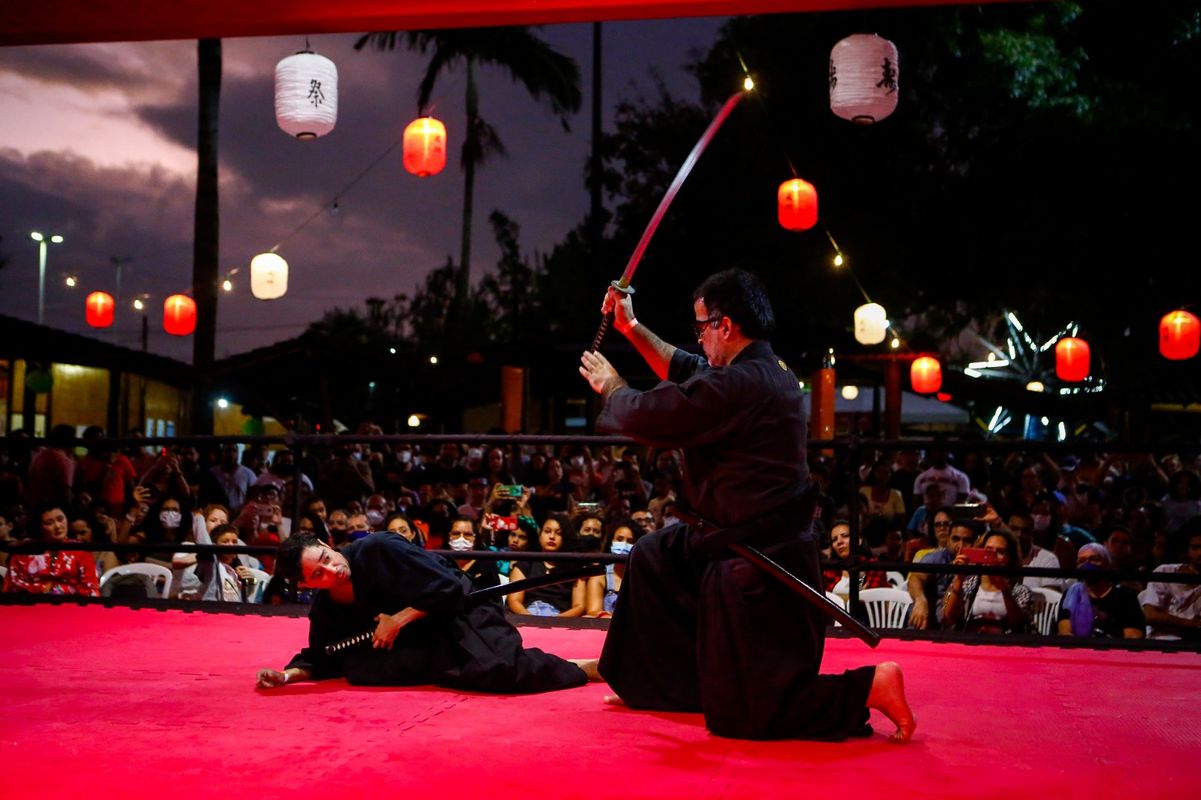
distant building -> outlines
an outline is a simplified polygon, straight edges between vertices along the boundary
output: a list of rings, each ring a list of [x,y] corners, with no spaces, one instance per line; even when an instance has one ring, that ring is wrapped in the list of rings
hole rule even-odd
[[[0,436],[21,428],[36,436],[44,436],[54,424],[68,424],[80,431],[88,425],[100,425],[113,436],[137,430],[147,435],[168,436],[187,433],[193,373],[189,364],[5,316],[0,315]]]

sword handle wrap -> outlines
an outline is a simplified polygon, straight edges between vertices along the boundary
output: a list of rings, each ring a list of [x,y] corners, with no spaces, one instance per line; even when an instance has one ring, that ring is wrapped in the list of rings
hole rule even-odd
[[[366,631],[326,646],[325,651],[327,655],[333,655],[348,648],[370,641],[373,637],[374,631]]]
[[[592,344],[590,345],[589,352],[594,352],[598,351],[603,341],[614,318],[614,313],[605,314],[595,335]]]
[[[598,351],[606,336],[609,328],[613,323],[615,317],[613,311],[605,314],[589,349],[589,353]],[[624,278],[619,280],[615,280],[610,283],[610,287],[626,295],[634,295],[635,289],[624,282]]]

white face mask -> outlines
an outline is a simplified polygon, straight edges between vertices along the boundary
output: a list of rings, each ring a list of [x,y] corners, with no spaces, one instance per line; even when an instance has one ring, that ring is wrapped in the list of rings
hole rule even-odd
[[[470,540],[463,538],[452,538],[449,542],[449,548],[455,551],[467,551],[472,549],[472,543]]]
[[[1051,517],[1048,515],[1032,515],[1033,528],[1035,532],[1044,532],[1050,527]]]
[[[182,516],[180,511],[168,510],[164,510],[160,512],[159,518],[161,523],[164,528],[178,528],[181,522]]]
[[[377,528],[385,519],[385,514],[382,512],[374,509],[370,509],[365,512],[366,520],[373,530]]]
[[[612,553],[618,555],[627,555],[632,551],[633,543],[629,542],[618,542],[616,541],[611,543],[611,547],[610,548]]]

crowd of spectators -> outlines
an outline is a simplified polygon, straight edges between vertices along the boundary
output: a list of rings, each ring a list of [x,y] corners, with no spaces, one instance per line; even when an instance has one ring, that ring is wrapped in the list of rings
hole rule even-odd
[[[57,426],[42,447],[32,447],[16,434],[0,443],[0,540],[75,540],[92,544],[142,542],[157,546],[142,554],[65,550],[34,556],[0,554],[6,568],[5,591],[98,594],[120,583],[97,579],[122,563],[145,560],[174,570],[173,595],[200,600],[279,602],[303,597],[296,587],[259,585],[272,570],[271,558],[236,555],[197,557],[191,543],[273,545],[300,529],[336,546],[374,531],[391,531],[421,547],[465,552],[489,550],[522,551],[520,558],[447,558],[481,588],[553,572],[565,563],[538,557],[542,552],[627,552],[643,534],[674,523],[683,467],[680,452],[642,448],[533,445],[479,446],[341,442],[308,450],[224,444],[202,451],[190,446],[116,448],[99,428],[87,429],[77,450],[73,427]],[[1058,633],[1077,636],[1197,638],[1201,627],[1201,585],[1156,580],[1155,575],[1201,571],[1201,466],[1195,453],[1158,458],[1140,454],[1086,452],[1057,459],[1036,451],[1003,454],[939,448],[870,454],[853,475],[846,451],[810,454],[810,471],[818,493],[816,529],[824,544],[826,590],[845,595],[854,574],[861,590],[899,584],[913,599],[907,622],[912,628],[1030,633],[1034,594],[1049,590],[1061,596]],[[604,617],[610,613],[624,573],[619,563],[600,576],[506,596],[510,613]],[[1119,581],[916,572],[863,568],[872,563],[970,564],[972,553],[987,553],[987,563],[1005,566],[1120,569],[1140,573]],[[849,521],[857,515],[861,539],[852,549]],[[363,437],[382,432],[370,424],[355,432]]]

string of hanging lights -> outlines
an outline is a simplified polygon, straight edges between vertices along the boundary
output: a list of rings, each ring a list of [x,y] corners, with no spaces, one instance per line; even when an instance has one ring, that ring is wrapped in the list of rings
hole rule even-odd
[[[829,59],[829,103],[833,114],[858,125],[873,125],[887,118],[897,107],[899,95],[899,53],[893,43],[875,34],[859,33],[843,38],[832,47]],[[250,260],[250,288],[256,299],[271,300],[285,296],[288,284],[288,263],[277,250],[326,211],[337,212],[340,199],[400,145],[405,170],[421,178],[437,175],[446,167],[448,137],[444,123],[428,114],[409,122],[401,135],[330,199],[269,250]],[[275,113],[280,130],[301,141],[311,141],[331,133],[336,125],[338,106],[338,71],[333,61],[310,50],[306,37],[305,49],[282,59],[275,69]],[[904,341],[890,324],[886,309],[868,295],[819,212],[818,189],[798,175],[789,160],[792,177],[780,184],[777,191],[777,220],[786,231],[805,232],[820,224],[833,249],[835,268],[845,268],[866,301],[854,311],[855,340],[868,347],[888,341],[891,350],[901,349]],[[1072,330],[1050,340],[1040,351],[1054,345],[1056,378],[1063,383],[1084,383],[1086,391],[1097,391],[1104,383],[1090,378],[1091,358],[1089,344]],[[1201,347],[1201,321],[1187,310],[1177,309],[1160,320],[1159,352],[1171,361],[1195,357]],[[190,335],[195,329],[196,313],[195,300],[179,292],[164,299],[163,328],[172,335]],[[928,395],[940,391],[943,367],[936,357],[922,354],[914,358],[909,372],[913,391]],[[113,325],[117,301],[105,291],[89,293],[85,302],[87,323],[99,329]],[[996,373],[996,361],[992,358],[980,369],[976,363],[963,370],[970,376]],[[747,92],[754,87],[749,72],[739,53]],[[221,287],[231,292],[234,269],[227,273]],[[1032,378],[1027,385],[1044,384]]]

